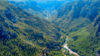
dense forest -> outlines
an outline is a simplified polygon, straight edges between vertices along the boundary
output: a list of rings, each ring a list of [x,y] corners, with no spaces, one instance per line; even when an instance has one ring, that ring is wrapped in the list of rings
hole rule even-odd
[[[60,0],[42,0],[44,1],[38,0],[39,1],[35,0],[17,0],[0,0],[0,56],[79,56],[96,56],[96,52],[98,54],[100,50],[100,1],[98,0]],[[68,47],[66,48],[62,47],[65,45],[63,44],[68,44]],[[78,55],[73,54],[73,53],[77,53]],[[72,51],[72,55],[71,53]]]

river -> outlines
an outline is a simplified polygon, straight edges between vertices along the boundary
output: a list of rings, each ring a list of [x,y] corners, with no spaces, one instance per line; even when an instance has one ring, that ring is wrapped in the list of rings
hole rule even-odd
[[[73,54],[75,56],[81,56],[79,54],[73,51],[69,48],[67,43],[69,36],[67,36],[65,44],[64,43],[63,48],[67,49],[69,52],[71,56]]]

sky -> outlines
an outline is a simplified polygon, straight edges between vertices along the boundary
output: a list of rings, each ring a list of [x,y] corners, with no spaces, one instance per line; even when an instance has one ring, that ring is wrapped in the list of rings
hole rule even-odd
[[[32,0],[33,1],[39,2],[43,2],[52,1],[66,1],[64,0]],[[8,0],[9,1],[19,1],[17,2],[22,1],[31,1],[31,0]]]

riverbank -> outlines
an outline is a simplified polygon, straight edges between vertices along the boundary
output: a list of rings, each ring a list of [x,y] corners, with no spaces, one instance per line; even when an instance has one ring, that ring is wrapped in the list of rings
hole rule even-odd
[[[67,43],[69,36],[67,36],[66,41],[66,42],[63,46],[63,48],[67,49],[69,51],[70,55],[79,56],[81,56],[79,54],[73,51],[69,48]]]

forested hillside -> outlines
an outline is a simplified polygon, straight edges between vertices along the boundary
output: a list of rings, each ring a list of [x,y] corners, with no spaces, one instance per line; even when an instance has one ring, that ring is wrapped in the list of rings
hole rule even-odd
[[[100,19],[99,21],[100,17],[100,1],[98,0],[90,0],[92,1],[88,0],[81,0],[77,1],[74,1],[70,3],[68,3],[62,7],[62,8],[58,10],[58,14],[57,18],[53,19],[52,22],[57,25],[64,30],[66,31],[64,31],[70,38],[70,39],[68,43],[71,49],[76,52],[79,53],[80,56],[95,56],[95,52],[100,49],[100,45],[99,42],[100,44],[100,39],[98,38],[100,38],[99,34],[100,36],[100,30],[99,32],[100,28],[99,26],[100,24]]]
[[[98,17],[100,10],[100,1],[98,0],[91,0],[93,1],[87,0],[80,0],[78,1],[74,1],[70,3],[68,3],[63,6],[61,6],[63,7],[58,10],[58,14],[56,18],[52,20],[53,23],[58,25],[60,27],[64,29],[66,30],[64,31],[73,32],[71,31],[76,31],[81,28],[86,26],[92,23],[92,20],[93,22],[97,15]]]
[[[60,29],[46,20],[36,17],[35,16],[28,13],[19,8],[12,5],[7,2],[2,0],[1,2],[0,0],[0,56],[35,56],[50,55],[54,55],[52,56],[57,55],[61,56],[65,55],[61,52],[61,45],[63,44],[64,40],[64,38],[60,38],[62,34],[59,30]]]
[[[31,1],[25,0],[0,0],[0,56],[96,56],[96,52],[99,51],[100,51],[100,1],[98,0],[59,0],[42,0],[44,1],[38,0],[29,0]]]

